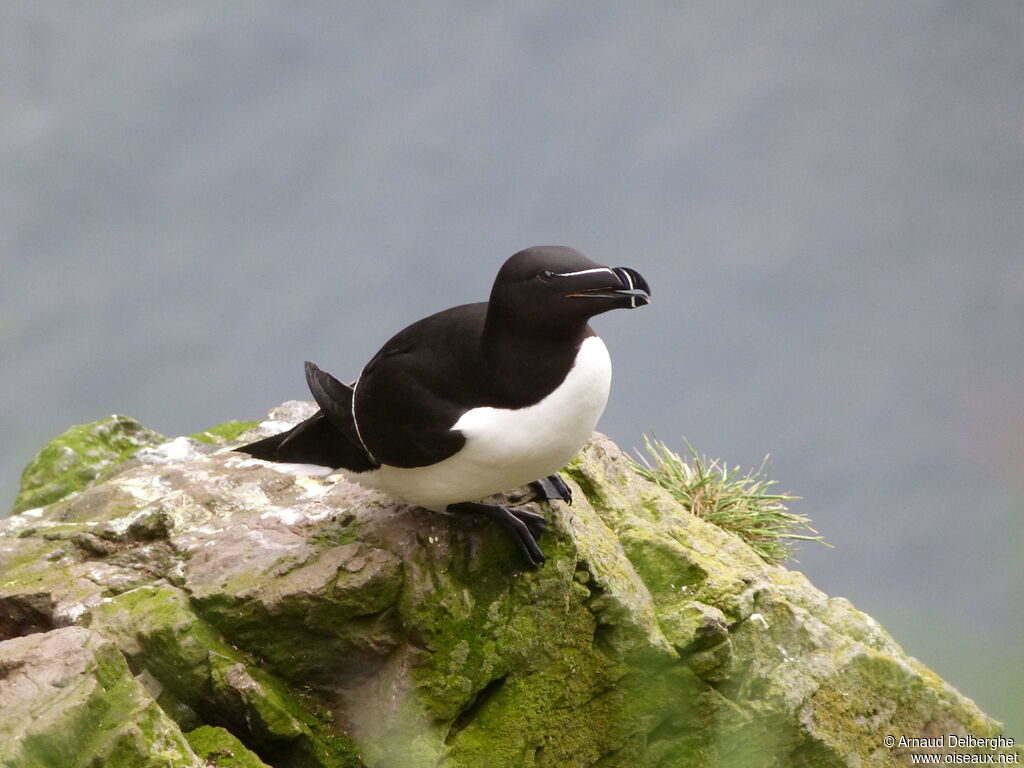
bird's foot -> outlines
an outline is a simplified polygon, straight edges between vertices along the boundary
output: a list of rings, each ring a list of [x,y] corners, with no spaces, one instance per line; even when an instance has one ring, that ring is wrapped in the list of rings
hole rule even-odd
[[[496,521],[509,532],[514,542],[531,568],[539,568],[545,561],[545,557],[537,542],[545,530],[547,523],[542,515],[522,509],[511,510],[504,506],[474,502],[462,502],[448,505],[447,511],[455,513],[469,512],[480,513]]]
[[[541,514],[524,509],[518,508],[513,508],[508,510],[510,514],[525,524],[525,525],[536,543],[546,530],[548,522],[546,518]]]
[[[572,492],[559,473],[555,473],[544,478],[538,479],[530,484],[534,491],[536,498],[547,501],[557,499],[561,500],[570,505],[572,504]]]

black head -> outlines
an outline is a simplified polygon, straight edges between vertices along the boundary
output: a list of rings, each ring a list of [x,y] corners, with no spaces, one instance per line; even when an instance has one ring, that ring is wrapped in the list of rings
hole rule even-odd
[[[612,309],[641,307],[650,302],[650,290],[648,284],[638,272],[629,268],[605,266],[594,262],[575,249],[561,246],[536,246],[519,252],[508,259],[498,273],[491,293],[489,311],[520,327],[551,333],[570,332],[585,325],[589,318]]]

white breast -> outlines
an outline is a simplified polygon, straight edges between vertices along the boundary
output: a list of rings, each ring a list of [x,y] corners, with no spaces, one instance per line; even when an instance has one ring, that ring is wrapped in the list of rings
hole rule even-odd
[[[591,435],[606,404],[610,385],[611,367],[607,349],[597,336],[583,340],[572,369],[559,387],[538,403],[521,409],[482,407],[468,410],[451,429],[463,431],[467,442],[459,452],[439,463],[425,467],[398,468],[385,465],[378,471],[351,476],[355,480],[428,509],[442,510],[450,503],[475,500],[528,483],[556,472],[571,460]]]

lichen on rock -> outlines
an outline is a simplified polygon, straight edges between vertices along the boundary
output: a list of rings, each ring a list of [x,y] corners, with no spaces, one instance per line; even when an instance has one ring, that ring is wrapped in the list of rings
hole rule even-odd
[[[208,430],[226,445],[184,437],[135,450],[131,461],[104,464],[90,479],[46,505],[0,523],[0,687],[14,691],[14,704],[0,711],[0,754],[13,765],[43,765],[39,738],[57,730],[52,743],[77,750],[81,765],[104,764],[116,750],[122,765],[323,766],[412,767],[629,766],[881,766],[905,764],[908,753],[883,746],[885,733],[996,736],[1001,727],[904,651],[880,626],[841,598],[828,598],[797,572],[766,564],[739,539],[687,513],[666,492],[638,476],[612,442],[597,434],[566,471],[576,502],[537,505],[551,523],[542,543],[549,560],[540,571],[524,570],[512,545],[489,521],[414,509],[334,476],[316,477],[229,451],[231,439],[278,431],[308,415],[313,406],[290,402],[242,436],[238,426]],[[17,676],[56,665],[79,701],[117,700],[68,710],[40,722]],[[81,711],[123,713],[101,741],[86,737]],[[52,679],[32,672],[44,692],[39,702],[58,700]],[[157,750],[164,762],[145,762],[143,749]],[[32,484],[40,489],[50,482],[40,468]]]

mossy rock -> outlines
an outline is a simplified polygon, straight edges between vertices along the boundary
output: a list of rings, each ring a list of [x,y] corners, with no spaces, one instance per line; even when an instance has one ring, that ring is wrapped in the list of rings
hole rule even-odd
[[[0,721],[0,763],[7,768],[134,768],[141,765],[156,768],[204,768],[205,763],[195,755],[178,728],[135,677],[115,644],[83,627],[70,627],[13,639],[0,643],[0,693],[4,704]]]
[[[11,696],[0,711],[0,744],[9,733],[13,765],[56,765],[40,745],[79,752],[78,765],[205,765],[287,768],[565,768],[816,768],[905,765],[907,753],[884,747],[884,734],[996,737],[1002,729],[965,697],[905,653],[881,627],[842,598],[828,598],[799,573],[767,564],[740,539],[688,513],[664,491],[637,475],[612,442],[597,434],[566,471],[576,502],[533,505],[549,519],[543,569],[527,571],[504,533],[489,521],[411,508],[336,477],[315,477],[182,437],[115,466],[100,452],[90,488],[0,524],[0,650],[29,647],[40,638],[72,632],[96,659],[68,671],[65,688],[124,692],[82,720],[32,720],[33,700]],[[315,407],[291,402],[251,431],[253,437],[295,424]],[[17,661],[0,662],[0,687],[15,677]],[[139,744],[167,757],[161,764],[138,759]],[[207,431],[231,442],[238,425]],[[118,764],[112,744],[135,745]],[[97,742],[79,724],[85,723],[109,736]],[[36,487],[51,483],[40,463]]]
[[[189,436],[198,442],[215,445],[224,445],[235,441],[246,432],[258,426],[259,422],[251,421],[239,421],[235,420],[222,423],[198,433]]]
[[[242,742],[225,729],[214,726],[202,726],[186,734],[188,742],[197,755],[204,759],[211,768],[273,768],[262,761],[252,752],[247,749]]]
[[[50,504],[84,488],[114,466],[132,457],[142,448],[155,446],[165,441],[163,436],[144,427],[135,420],[124,416],[114,415],[98,421],[72,427],[49,443],[29,464],[23,472],[18,493],[13,508],[16,513]]]
[[[159,702],[184,729],[198,722],[218,722],[232,728],[255,754],[274,757],[274,768],[300,768],[311,765],[327,768],[356,768],[360,765],[351,742],[324,725],[293,692],[259,665],[258,661],[226,643],[214,629],[196,615],[185,592],[168,585],[143,586],[103,601],[91,614],[91,627],[112,639],[123,649],[133,668],[160,684]],[[222,730],[237,741],[238,737],[221,728],[216,733],[204,732],[204,743],[211,744]]]

